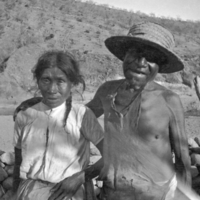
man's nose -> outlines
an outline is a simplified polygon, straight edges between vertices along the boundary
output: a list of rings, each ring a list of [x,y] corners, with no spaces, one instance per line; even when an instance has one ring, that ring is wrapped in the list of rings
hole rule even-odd
[[[148,63],[145,57],[141,57],[138,61],[138,63],[141,68],[145,68],[148,67]]]

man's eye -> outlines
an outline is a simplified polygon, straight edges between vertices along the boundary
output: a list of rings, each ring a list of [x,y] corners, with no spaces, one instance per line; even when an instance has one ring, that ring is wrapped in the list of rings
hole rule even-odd
[[[137,57],[135,56],[129,56],[128,58],[128,55],[125,59],[125,63],[127,64],[131,64],[131,63],[136,61],[137,59]]]

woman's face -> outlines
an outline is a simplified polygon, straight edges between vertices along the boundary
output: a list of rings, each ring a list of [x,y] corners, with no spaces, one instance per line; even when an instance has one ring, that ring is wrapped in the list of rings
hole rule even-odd
[[[58,68],[46,68],[38,81],[38,86],[40,90],[43,97],[43,103],[52,108],[56,107],[60,105],[64,102],[66,101],[66,100],[70,95],[72,84],[63,71]]]

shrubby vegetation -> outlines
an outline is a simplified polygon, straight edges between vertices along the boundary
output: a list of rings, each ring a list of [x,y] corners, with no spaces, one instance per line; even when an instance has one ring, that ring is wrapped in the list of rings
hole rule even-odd
[[[178,73],[171,75],[167,75],[159,76],[158,79],[162,81],[175,82],[181,82],[181,77],[184,73],[189,74],[195,72],[200,75],[200,22],[188,21],[184,21],[178,18],[176,19],[171,18],[157,17],[153,14],[147,15],[140,11],[134,12],[121,9],[112,8],[107,5],[96,5],[93,1],[83,2],[80,0],[40,0],[0,0],[0,75],[8,70],[4,70],[7,68],[12,56],[20,49],[32,45],[39,45],[46,49],[58,48],[72,50],[79,59],[88,85],[92,85],[96,87],[103,82],[115,76],[115,74],[121,74],[121,62],[109,53],[104,46],[104,41],[108,36],[116,35],[127,34],[128,29],[134,22],[143,21],[151,21],[162,25],[170,30],[175,35],[176,43],[177,44],[175,50],[185,62],[185,70],[182,74]],[[14,83],[27,91],[34,87],[28,83],[25,82],[19,73],[19,77],[15,78],[18,82]]]

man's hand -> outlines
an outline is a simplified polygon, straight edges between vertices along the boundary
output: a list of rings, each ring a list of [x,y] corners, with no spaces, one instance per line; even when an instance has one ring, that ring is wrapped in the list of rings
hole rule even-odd
[[[48,200],[61,200],[65,198],[68,200],[70,200],[74,195],[79,188],[85,181],[85,172],[81,171],[65,179],[59,183],[58,183],[51,189],[52,195],[50,196]]]

